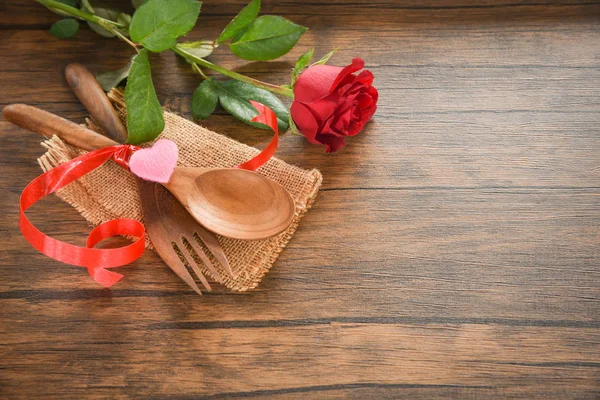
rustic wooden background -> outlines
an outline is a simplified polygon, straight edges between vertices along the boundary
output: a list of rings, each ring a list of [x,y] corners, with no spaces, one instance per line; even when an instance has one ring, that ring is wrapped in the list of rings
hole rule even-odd
[[[151,253],[124,270],[126,278],[111,290],[101,290],[83,270],[56,262],[35,252],[18,232],[17,199],[27,182],[41,173],[35,161],[43,152],[38,138],[1,120],[0,341],[0,398],[277,398],[497,398],[598,399],[600,387],[600,3],[593,1],[445,0],[326,0],[317,2],[263,0],[263,13],[279,14],[312,28],[292,53],[273,63],[243,63],[221,47],[211,60],[259,78],[283,84],[296,57],[314,45],[317,57],[338,46],[331,63],[341,65],[360,55],[375,74],[381,102],[373,122],[342,151],[331,156],[300,138],[284,134],[278,156],[305,168],[318,167],[326,178],[319,198],[260,289],[243,295],[217,294],[197,297]],[[58,40],[46,31],[58,17],[32,1],[6,0],[0,6],[0,105],[24,101],[82,123],[85,112],[63,79],[64,66],[77,60],[97,72],[122,66],[132,52],[125,44],[98,36],[84,26],[73,40]],[[190,117],[190,97],[199,80],[171,53],[152,56],[159,98],[172,109]],[[59,238],[81,244],[90,228],[74,210],[52,197],[29,213],[37,225]],[[245,1],[207,0],[192,39],[214,38]],[[241,124],[221,111],[204,125],[251,145],[264,146],[270,135]]]

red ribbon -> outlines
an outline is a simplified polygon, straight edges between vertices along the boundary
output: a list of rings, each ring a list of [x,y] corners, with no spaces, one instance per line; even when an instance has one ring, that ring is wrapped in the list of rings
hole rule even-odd
[[[128,219],[117,219],[108,221],[95,228],[88,236],[86,247],[82,247],[63,242],[45,235],[30,222],[25,213],[32,205],[46,196],[56,191],[97,168],[111,158],[122,166],[126,166],[129,156],[138,148],[128,145],[121,145],[108,147],[85,154],[58,166],[39,176],[27,185],[20,196],[20,226],[22,234],[31,245],[42,253],[56,260],[78,266],[85,267],[94,280],[107,287],[112,285],[121,279],[122,275],[105,269],[118,267],[132,262],[141,256],[144,251],[144,227],[139,221]],[[123,247],[111,249],[96,249],[92,247],[104,239],[118,235],[134,236],[139,238],[133,243]]]
[[[257,156],[235,167],[236,168],[244,169],[254,171],[256,170],[266,163],[274,154],[278,145],[278,127],[276,114],[268,107],[256,101],[250,100],[250,103],[256,108],[259,113],[259,115],[252,119],[251,122],[257,122],[268,126],[274,131],[274,135],[271,141]]]
[[[20,197],[20,229],[26,240],[40,252],[56,260],[73,265],[87,268],[88,272],[95,281],[106,287],[110,287],[121,279],[123,275],[107,270],[131,263],[140,257],[145,249],[144,237],[145,228],[139,221],[128,219],[114,219],[101,224],[92,230],[87,238],[86,247],[76,246],[53,238],[41,232],[30,222],[25,213],[33,204],[99,167],[110,159],[127,169],[130,155],[140,148],[130,145],[118,145],[92,151],[58,166],[37,177],[26,186]],[[278,146],[278,135],[277,118],[272,110],[260,103],[251,101],[252,105],[259,111],[259,115],[252,120],[269,126],[275,134],[269,145],[255,157],[248,161],[235,167],[250,170],[256,170],[270,159]],[[118,248],[106,249],[95,249],[94,246],[103,240],[115,236],[133,236],[139,238],[131,244]]]

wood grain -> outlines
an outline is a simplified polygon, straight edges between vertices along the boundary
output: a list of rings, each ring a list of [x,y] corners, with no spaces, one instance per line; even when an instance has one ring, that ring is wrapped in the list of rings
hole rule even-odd
[[[221,46],[210,59],[251,76],[284,84],[296,58],[313,46],[317,57],[338,46],[331,63],[341,65],[360,55],[375,74],[380,97],[378,113],[364,132],[348,141],[347,148],[333,156],[297,137],[283,134],[277,156],[306,168],[318,167],[325,177],[322,193],[259,290],[239,295],[216,293],[199,298],[151,253],[122,271],[127,277],[112,290],[100,290],[85,272],[38,255],[19,235],[17,202],[21,189],[40,172],[34,160],[43,153],[37,137],[0,120],[0,210],[3,216],[0,232],[0,395],[10,398],[118,398],[450,398],[597,399],[600,395],[600,102],[600,4],[595,1],[540,1],[404,0],[299,2],[264,0],[263,13],[282,15],[311,28],[292,53],[273,63],[243,63]],[[77,61],[97,72],[125,65],[131,52],[125,44],[101,38],[83,26],[75,39],[60,42],[46,32],[57,17],[33,2],[7,0],[0,7],[0,106],[20,101],[33,104],[80,123],[87,114],[62,77],[65,66]],[[158,97],[173,110],[191,118],[190,98],[199,81],[185,63],[166,52],[151,57]],[[29,218],[47,233],[81,245],[89,228],[76,211],[52,197],[32,208]],[[208,1],[203,3],[202,24],[187,36],[189,40],[215,37],[246,0]],[[264,148],[271,136],[238,122],[220,110],[202,124],[251,145]]]

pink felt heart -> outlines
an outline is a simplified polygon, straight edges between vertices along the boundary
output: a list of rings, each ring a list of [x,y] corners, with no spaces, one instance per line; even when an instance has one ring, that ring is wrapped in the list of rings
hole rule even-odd
[[[175,169],[178,157],[178,147],[172,140],[162,139],[156,142],[151,148],[138,150],[133,153],[129,160],[129,165],[130,171],[142,179],[162,183],[167,183],[170,179]]]

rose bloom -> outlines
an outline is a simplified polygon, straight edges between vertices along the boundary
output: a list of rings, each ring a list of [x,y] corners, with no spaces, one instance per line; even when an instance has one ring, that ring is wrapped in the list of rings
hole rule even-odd
[[[357,135],[372,117],[376,110],[376,105],[378,98],[378,92],[372,85],[374,77],[370,71],[364,70],[357,75],[353,74],[364,67],[364,61],[359,58],[354,58],[351,64],[343,68],[335,66],[323,65],[316,65],[309,68],[302,73],[294,87],[294,100],[290,109],[292,118],[299,131],[312,143],[326,145],[326,152],[334,152],[345,146],[345,137]]]

